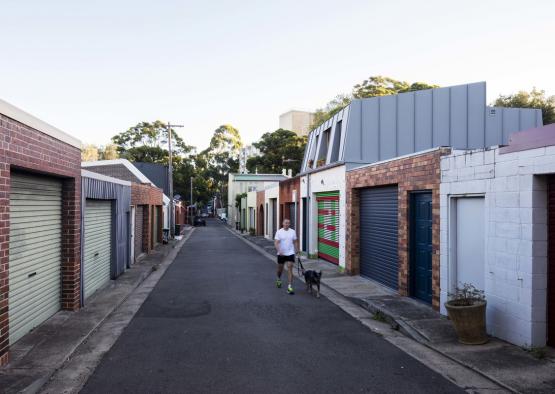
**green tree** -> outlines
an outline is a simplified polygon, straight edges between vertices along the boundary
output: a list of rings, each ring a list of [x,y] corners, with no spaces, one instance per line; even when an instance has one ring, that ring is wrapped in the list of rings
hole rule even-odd
[[[414,91],[430,89],[440,87],[437,85],[433,85],[421,82],[410,83],[405,81],[400,81],[389,77],[379,76],[372,76],[353,87],[352,96],[356,99],[366,98],[404,93]]]
[[[115,146],[120,157],[133,161],[160,163],[167,164],[169,155],[167,147],[168,137],[168,131],[165,124],[158,120],[152,123],[146,122],[141,122],[125,131],[112,137],[112,141]],[[172,129],[172,151],[177,156],[189,153],[193,150],[193,147],[187,145],[179,135]]]
[[[316,110],[314,119],[311,128],[313,129],[319,126],[332,117],[338,112],[345,107],[354,99],[370,98],[380,96],[391,95],[408,92],[436,88],[440,86],[421,82],[415,82],[411,83],[404,81],[400,81],[389,77],[379,76],[372,76],[353,87],[351,95],[342,94],[337,96],[327,104],[324,108],[320,108]]]
[[[252,144],[260,151],[260,155],[247,159],[247,168],[249,172],[270,173],[281,173],[283,168],[292,169],[293,173],[297,174],[300,170],[307,140],[307,136],[299,137],[292,131],[281,129],[263,134],[259,141]]]
[[[100,160],[111,160],[118,159],[119,157],[117,146],[113,144],[109,144],[104,147],[104,148],[100,150]]]
[[[532,108],[542,109],[543,122],[545,125],[555,123],[555,95],[551,96],[546,96],[545,91],[534,88],[530,92],[524,91],[520,91],[515,94],[509,95],[500,95],[493,104],[494,106],[503,107]]]

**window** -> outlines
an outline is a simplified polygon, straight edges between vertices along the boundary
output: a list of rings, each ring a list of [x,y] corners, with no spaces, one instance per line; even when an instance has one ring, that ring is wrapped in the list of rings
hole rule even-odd
[[[342,133],[342,121],[338,121],[336,125],[333,142],[333,144],[330,162],[333,163],[333,162],[337,162],[339,159],[340,150]]]
[[[320,148],[318,152],[318,156],[316,166],[319,167],[325,165],[327,157],[328,149],[330,143],[331,133],[331,128],[327,128],[323,133]]]

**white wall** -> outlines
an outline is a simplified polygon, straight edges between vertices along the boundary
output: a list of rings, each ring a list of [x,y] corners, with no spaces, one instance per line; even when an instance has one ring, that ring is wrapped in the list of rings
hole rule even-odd
[[[276,212],[276,218],[279,222],[280,213],[279,190],[279,182],[276,186],[265,188],[265,204],[264,208],[265,210],[265,214],[267,217],[265,233],[265,237],[269,239],[273,239],[275,234],[272,234],[273,221],[272,220],[272,207],[270,199],[276,199],[277,203]],[[281,227],[277,223],[276,228]]]
[[[555,173],[555,146],[506,154],[500,154],[499,149],[470,151],[456,151],[442,158],[441,165],[440,209],[441,221],[441,264],[440,271],[441,293],[441,312],[445,314],[444,303],[455,286],[452,282],[455,260],[453,253],[453,221],[449,221],[453,214],[453,198],[466,195],[483,195],[485,199],[484,221],[485,231],[485,271],[483,280],[488,303],[487,312],[488,333],[521,346],[544,346],[546,338],[547,262],[547,198],[546,179],[540,175]]]
[[[310,213],[307,217],[309,229],[308,235],[309,253],[314,255],[318,252],[317,248],[318,228],[317,202],[315,194],[322,192],[339,191],[340,196],[339,205],[339,221],[340,225],[339,230],[339,265],[345,268],[345,246],[346,224],[346,215],[345,204],[346,198],[345,191],[346,169],[345,165],[342,165],[306,175],[301,178],[301,198],[306,197],[310,191]],[[302,210],[302,199],[301,202],[301,219],[303,215]],[[303,230],[301,226],[301,238]]]

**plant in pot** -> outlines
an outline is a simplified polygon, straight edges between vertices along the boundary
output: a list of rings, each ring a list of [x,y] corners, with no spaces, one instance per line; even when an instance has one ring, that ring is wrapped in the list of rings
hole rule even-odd
[[[464,283],[461,288],[457,287],[454,294],[449,294],[451,299],[445,303],[449,318],[452,320],[460,343],[471,345],[477,345],[486,343],[488,339],[486,332],[486,308],[487,304],[483,290],[479,290],[473,285],[468,283]]]

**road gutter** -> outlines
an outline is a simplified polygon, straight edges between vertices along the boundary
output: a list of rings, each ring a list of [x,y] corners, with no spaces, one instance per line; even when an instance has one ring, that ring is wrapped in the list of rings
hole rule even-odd
[[[173,248],[165,258],[144,276],[134,289],[115,306],[110,313],[105,316],[81,341],[66,358],[65,362],[57,368],[53,369],[48,376],[23,391],[25,393],[78,393],[92,374],[104,355],[110,350],[166,271],[173,262],[181,249],[194,231],[193,227]]]
[[[323,295],[349,315],[376,334],[380,335],[387,341],[462,388],[470,393],[518,393],[520,392],[489,376],[473,367],[443,353],[431,346],[416,340],[393,328],[391,324],[375,320],[374,314],[365,308],[322,282],[321,294]],[[276,265],[276,256],[268,252],[263,248],[255,244],[228,227],[223,226],[230,232]],[[304,278],[293,270],[293,276],[304,283]]]

